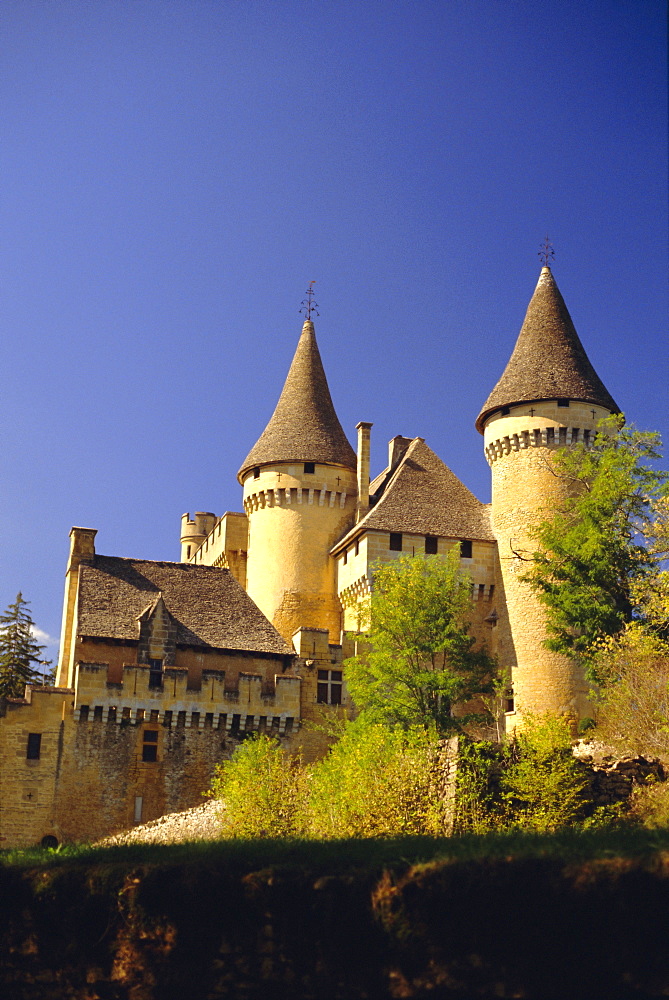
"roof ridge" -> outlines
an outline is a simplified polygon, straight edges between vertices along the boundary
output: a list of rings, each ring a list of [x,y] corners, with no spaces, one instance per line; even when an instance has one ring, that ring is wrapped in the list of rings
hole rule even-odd
[[[594,369],[580,340],[550,267],[544,265],[527,309],[523,323],[511,356],[500,378],[490,394],[476,421],[476,427],[482,434],[486,419],[495,411],[515,404],[550,399],[563,398],[593,403],[615,412],[620,410]]]
[[[264,431],[243,462],[238,475],[239,482],[251,468],[272,462],[304,461],[341,466],[352,470],[356,470],[356,456],[342,428],[335,411],[317,343],[313,322],[305,320],[295,353],[276,407]]]

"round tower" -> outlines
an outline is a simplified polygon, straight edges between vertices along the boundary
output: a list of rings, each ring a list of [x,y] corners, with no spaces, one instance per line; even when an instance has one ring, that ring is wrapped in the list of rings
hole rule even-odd
[[[247,592],[287,641],[300,626],[327,629],[332,642],[340,642],[341,610],[336,591],[335,562],[329,553],[333,545],[354,522],[357,498],[356,457],[342,429],[334,409],[316,341],[313,322],[306,319],[283,390],[268,425],[242,465],[238,477],[244,489],[244,508],[248,517]]]
[[[595,372],[580,341],[549,266],[543,267],[511,358],[477,419],[476,427],[484,436],[484,446],[492,477],[492,525],[498,545],[498,578],[501,585],[498,645],[501,665],[510,669],[516,717],[508,719],[511,728],[527,712],[560,714],[574,721],[589,714],[588,685],[578,664],[573,659],[546,649],[545,609],[527,583],[521,581],[535,546],[530,532],[569,495],[569,484],[555,475],[551,464],[557,448],[592,441],[599,420],[619,409]]]
[[[189,513],[183,514],[181,520],[181,533],[180,537],[181,549],[181,562],[188,562],[200,547],[216,523],[216,515],[210,512],[196,512],[192,521]]]

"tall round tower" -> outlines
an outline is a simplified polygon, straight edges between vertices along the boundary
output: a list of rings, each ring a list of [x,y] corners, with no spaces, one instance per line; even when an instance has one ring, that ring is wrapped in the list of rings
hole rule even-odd
[[[306,319],[283,390],[268,425],[242,465],[238,477],[244,488],[244,505],[249,525],[247,576],[247,593],[288,641],[300,626],[327,629],[333,642],[340,640],[341,610],[336,591],[335,564],[329,550],[354,521],[357,501],[356,458],[335,413],[316,340],[313,321]]]
[[[549,266],[543,267],[511,358],[477,419],[476,427],[484,436],[484,450],[492,472],[492,527],[497,540],[505,614],[500,616],[499,646],[503,665],[510,668],[516,714],[550,712],[575,720],[589,714],[586,681],[577,664],[567,656],[546,650],[545,610],[527,583],[518,579],[529,569],[522,556],[528,557],[536,547],[529,534],[569,494],[569,485],[553,473],[552,461],[556,448],[593,440],[598,420],[619,410],[588,359]]]

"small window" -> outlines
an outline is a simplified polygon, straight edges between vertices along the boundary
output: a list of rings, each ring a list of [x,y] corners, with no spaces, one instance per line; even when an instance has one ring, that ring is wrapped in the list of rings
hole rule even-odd
[[[315,463],[311,462],[304,462],[304,474],[315,474]]]
[[[41,747],[41,733],[29,733],[27,744],[26,759],[32,760],[36,760],[40,759]]]
[[[158,730],[144,730],[142,756],[143,762],[157,762],[157,754]]]
[[[557,402],[557,406],[560,407],[565,408],[569,407],[570,404],[568,399],[558,399]]]
[[[356,539],[355,546],[355,555],[357,556],[359,553],[359,539]]]
[[[389,538],[389,549],[392,551],[402,551],[402,533],[395,533],[391,532]]]
[[[258,467],[254,467],[253,470],[253,478],[257,480],[260,476],[260,468]]]
[[[473,544],[471,540],[461,540],[460,545],[460,554],[461,558],[472,558],[473,554]]]
[[[426,535],[425,538],[425,554],[438,554],[438,538],[435,536]]]
[[[508,407],[504,407],[501,411],[501,415],[505,416],[510,414],[510,408]]]
[[[342,670],[318,670],[317,675],[317,703],[321,704],[342,705]]]
[[[141,823],[142,819],[143,796],[135,796],[134,813],[134,823]]]
[[[187,558],[190,558],[191,554],[191,547],[189,544],[187,547]]]
[[[160,659],[156,659],[148,658],[148,664],[150,669],[149,678],[149,689],[162,689],[163,683],[163,661]]]
[[[348,551],[346,548],[343,552],[343,565],[346,565],[348,560]]]
[[[80,721],[85,722],[83,721],[88,721],[89,713],[89,705],[80,705],[79,716]]]
[[[93,715],[94,721],[102,721],[103,717],[103,706],[95,706]]]

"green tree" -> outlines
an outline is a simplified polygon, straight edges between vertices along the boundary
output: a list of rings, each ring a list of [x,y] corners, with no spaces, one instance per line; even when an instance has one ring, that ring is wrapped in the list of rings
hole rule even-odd
[[[525,577],[547,609],[548,648],[588,660],[597,640],[619,633],[629,621],[643,613],[638,590],[639,583],[657,572],[657,558],[646,542],[645,532],[650,530],[653,506],[666,491],[667,474],[652,469],[648,462],[659,457],[660,436],[625,426],[621,416],[613,416],[601,421],[591,447],[583,445],[557,451],[551,470],[572,487],[571,494],[551,517],[541,522],[534,534],[537,546],[532,565]]]
[[[33,622],[28,609],[29,602],[25,601],[19,591],[15,602],[8,607],[4,615],[0,615],[0,696],[9,697],[22,697],[26,683],[41,681],[41,673],[32,664],[49,665],[51,661],[43,661],[42,656],[45,646],[40,644],[35,640],[33,632]]]
[[[402,557],[395,562],[375,567],[372,594],[366,612],[367,631],[359,642],[363,652],[345,662],[347,686],[355,703],[371,719],[387,724],[398,724],[406,728],[418,725],[433,727],[442,735],[460,731],[467,723],[488,717],[480,711],[467,711],[467,702],[492,693],[495,662],[485,650],[475,648],[475,640],[469,633],[472,604],[470,578],[460,571],[458,550],[454,547],[444,561],[438,557]]]

